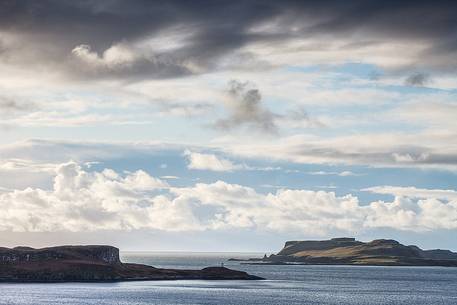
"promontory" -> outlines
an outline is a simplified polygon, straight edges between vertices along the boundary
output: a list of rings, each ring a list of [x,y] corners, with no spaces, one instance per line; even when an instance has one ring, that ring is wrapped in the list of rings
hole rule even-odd
[[[431,250],[424,250],[414,245],[404,245],[395,240],[389,239],[379,239],[368,242],[359,241],[354,238],[348,238],[344,237],[327,240],[287,241],[282,250],[275,254],[261,258],[252,258],[246,263],[253,264],[311,264],[316,265],[320,264],[331,265],[367,265],[390,266],[436,266],[457,267],[457,254],[448,250],[437,249]]]
[[[93,246],[64,246],[36,249],[27,247],[5,248],[0,248],[0,282],[93,282],[116,281],[163,280],[199,279],[210,280],[257,280],[262,278],[238,271],[222,267],[210,267],[198,270],[163,269],[141,264],[122,263],[119,256],[119,249],[109,246],[91,245]]]

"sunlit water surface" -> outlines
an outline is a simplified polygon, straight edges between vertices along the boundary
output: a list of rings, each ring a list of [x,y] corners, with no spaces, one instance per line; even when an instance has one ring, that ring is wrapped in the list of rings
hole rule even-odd
[[[123,260],[127,262],[138,262],[166,268],[200,268],[217,265],[224,261],[226,266],[264,277],[266,281],[163,281],[106,283],[22,284],[0,284],[0,304],[25,304],[29,305],[50,304],[104,304],[108,305],[125,304],[218,304],[226,305],[237,304],[260,304],[264,305],[277,304],[291,305],[296,304],[355,304],[359,305],[382,304],[422,305],[457,305],[457,268],[417,267],[367,267],[345,266],[268,266],[242,265],[237,262],[225,262],[230,257],[246,257],[259,256],[264,254],[217,253],[123,253]]]

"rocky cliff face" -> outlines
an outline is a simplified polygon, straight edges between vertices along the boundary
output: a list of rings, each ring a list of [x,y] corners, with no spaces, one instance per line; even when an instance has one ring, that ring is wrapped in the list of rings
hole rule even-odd
[[[119,255],[119,251],[117,248],[110,246],[62,246],[58,247],[36,249],[25,247],[17,247],[12,249],[4,248],[0,248],[0,264],[14,264],[30,262],[68,260],[96,261],[108,264],[115,264],[120,263]]]
[[[194,279],[249,280],[257,280],[261,278],[239,271],[218,267],[207,268],[200,270],[180,270],[155,268],[147,265],[122,263],[119,258],[119,250],[111,246],[63,246],[39,249],[25,247],[10,248],[0,248],[0,282],[57,282],[80,281],[88,282],[134,280],[161,280]]]
[[[284,248],[275,255],[274,254],[261,260],[265,262],[288,263],[286,262],[317,264],[346,264],[369,265],[416,265],[447,266],[457,266],[457,254],[447,250],[423,250],[416,246],[407,246],[402,244],[397,241],[389,239],[380,239],[365,243],[358,241],[353,238],[335,238],[330,240],[313,241],[290,241],[286,242]]]
[[[299,252],[303,251],[314,250],[326,250],[339,247],[343,247],[354,246],[362,244],[361,242],[355,240],[355,238],[335,238],[330,240],[312,241],[286,241],[284,248],[276,255],[292,255]]]

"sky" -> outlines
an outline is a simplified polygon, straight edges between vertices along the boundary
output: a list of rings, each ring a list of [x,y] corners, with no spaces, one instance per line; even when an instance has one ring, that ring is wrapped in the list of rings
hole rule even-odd
[[[126,251],[244,251],[277,252],[287,240],[322,239],[345,236],[367,241],[378,238],[390,238],[425,248],[457,249],[455,238],[457,231],[457,7],[454,1],[228,1],[224,0],[170,1],[26,1],[0,1],[0,246],[26,245],[40,247],[62,244],[112,244]]]

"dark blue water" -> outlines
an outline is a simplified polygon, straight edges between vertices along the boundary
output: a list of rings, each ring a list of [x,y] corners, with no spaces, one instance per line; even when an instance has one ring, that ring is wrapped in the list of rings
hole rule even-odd
[[[76,283],[54,284],[0,284],[0,304],[26,304],[30,305],[49,304],[104,304],[108,305],[123,304],[220,304],[224,305],[239,304],[260,304],[264,305],[277,304],[291,305],[298,304],[355,304],[359,305],[382,304],[421,305],[457,305],[457,268],[415,267],[368,267],[346,266],[264,266],[242,265],[236,262],[225,262],[226,266],[241,270],[267,278],[267,281],[179,281],[133,282],[93,284]],[[252,254],[156,253],[123,254],[124,261],[145,263],[160,267],[185,268],[200,268],[212,265],[218,265],[230,257],[254,256]]]

